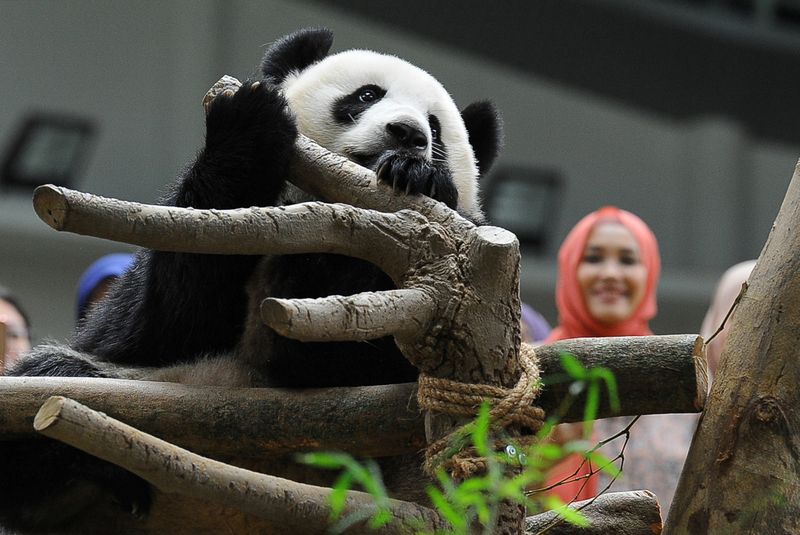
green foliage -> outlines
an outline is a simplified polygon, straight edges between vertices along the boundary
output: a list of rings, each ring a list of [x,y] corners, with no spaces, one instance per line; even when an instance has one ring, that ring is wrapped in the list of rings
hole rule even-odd
[[[565,374],[549,378],[548,383],[570,381],[570,395],[537,433],[538,440],[531,446],[522,447],[500,429],[495,429],[490,420],[490,406],[483,402],[476,419],[457,432],[448,454],[456,453],[463,447],[472,446],[478,456],[486,459],[487,469],[485,473],[460,481],[453,480],[442,468],[436,474],[438,486],[431,485],[426,490],[434,508],[450,525],[451,529],[431,535],[467,535],[476,520],[482,527],[485,534],[491,534],[496,524],[498,509],[502,502],[509,501],[524,505],[529,514],[545,510],[554,510],[566,521],[579,526],[586,526],[588,522],[577,510],[571,508],[552,493],[531,491],[541,485],[549,468],[570,453],[578,453],[613,477],[619,476],[619,470],[612,462],[595,451],[589,441],[592,423],[598,413],[602,389],[605,384],[612,409],[620,409],[616,381],[611,371],[605,368],[586,368],[572,355],[563,352],[561,359]],[[388,507],[389,499],[377,467],[373,461],[359,462],[347,454],[333,453],[314,453],[301,456],[301,462],[321,468],[342,470],[330,495],[332,533],[340,533],[356,523],[369,519],[369,526],[374,528],[386,525],[392,518]],[[561,446],[545,440],[561,417],[579,395],[586,391],[584,438]],[[375,508],[368,511],[352,511],[346,514],[347,492],[359,486],[374,498]],[[409,527],[411,532],[428,535],[432,534]]]
[[[375,462],[371,460],[360,462],[348,454],[340,453],[319,452],[303,454],[298,456],[298,461],[319,468],[341,470],[341,474],[333,486],[329,501],[331,508],[331,533],[341,533],[351,526],[362,521],[369,519],[368,526],[374,529],[381,527],[387,524],[393,519],[389,507],[389,498],[382,479],[379,468]],[[353,511],[343,516],[347,505],[347,493],[357,485],[374,498],[374,509]]]

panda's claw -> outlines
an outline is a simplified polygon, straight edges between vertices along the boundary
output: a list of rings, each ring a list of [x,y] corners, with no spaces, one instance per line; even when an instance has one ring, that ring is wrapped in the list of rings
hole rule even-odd
[[[388,169],[388,162],[383,162],[380,166],[377,171],[377,177],[379,180],[386,181],[386,173]]]
[[[251,91],[255,91],[260,87],[261,83],[260,81],[256,81],[252,83],[251,87]]]

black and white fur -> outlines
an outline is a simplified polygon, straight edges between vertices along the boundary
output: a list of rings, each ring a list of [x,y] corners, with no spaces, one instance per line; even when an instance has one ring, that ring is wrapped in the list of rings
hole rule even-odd
[[[284,181],[298,130],[327,148],[374,170],[399,193],[430,195],[477,223],[482,222],[477,179],[493,162],[500,146],[500,122],[494,107],[486,102],[475,103],[460,113],[446,90],[426,72],[396,57],[363,50],[351,50],[328,56],[333,34],[323,29],[306,29],[284,37],[269,48],[262,62],[262,79],[245,83],[233,96],[217,96],[207,111],[205,147],[177,180],[161,203],[175,206],[225,209],[252,206],[274,206],[306,200],[308,196]],[[390,338],[361,343],[302,343],[279,336],[261,324],[257,310],[263,297],[316,297],[392,288],[389,278],[369,263],[343,256],[314,254],[266,257],[187,254],[141,250],[133,266],[80,325],[67,346],[52,345],[36,347],[9,373],[32,376],[121,377],[229,385],[329,386],[391,383],[415,380],[417,371],[402,357]],[[0,441],[0,481],[13,481],[14,485],[0,485],[0,527],[37,531],[75,523],[99,496],[108,496],[124,510],[143,513],[149,505],[149,486],[133,475],[53,441]]]

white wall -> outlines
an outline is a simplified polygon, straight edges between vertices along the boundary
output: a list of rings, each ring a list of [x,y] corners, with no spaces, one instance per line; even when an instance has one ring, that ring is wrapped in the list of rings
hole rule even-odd
[[[715,278],[729,264],[759,254],[800,152],[800,147],[786,147],[751,138],[742,128],[719,117],[699,117],[682,124],[553,83],[363,19],[299,1],[187,0],[142,2],[73,0],[69,1],[0,1],[0,102],[0,145],[7,143],[24,110],[41,109],[91,116],[100,126],[99,141],[79,189],[137,201],[152,201],[202,144],[201,96],[223,73],[245,78],[253,72],[268,42],[304,25],[326,25],[336,32],[335,50],[359,46],[395,53],[434,73],[462,106],[475,99],[492,98],[504,112],[507,140],[501,163],[539,165],[561,169],[567,184],[556,237],[559,241],[576,219],[603,204],[615,204],[634,211],[650,223],[661,242],[665,273],[661,291],[662,313],[655,325],[660,332],[696,331]],[[117,248],[115,244],[61,236],[46,229],[29,214],[29,197],[0,192],[0,282],[15,288],[29,304],[40,333],[63,338],[68,332],[72,316],[72,286],[81,268],[100,252]],[[523,296],[555,320],[552,310],[553,263],[551,258],[526,258],[523,273]],[[45,248],[30,238],[47,239]]]

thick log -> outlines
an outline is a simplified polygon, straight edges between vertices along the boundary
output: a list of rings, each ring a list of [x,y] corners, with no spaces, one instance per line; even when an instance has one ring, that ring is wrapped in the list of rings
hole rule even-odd
[[[800,169],[798,165],[768,239],[750,276],[748,285],[732,318],[708,405],[693,440],[665,526],[667,534],[729,534],[797,533],[800,528],[800,405],[800,361],[798,357],[798,334],[800,330],[800,181]]]
[[[577,527],[559,519],[555,512],[548,512],[527,518],[525,534],[545,533],[549,535],[605,535],[614,534],[637,535],[658,535],[662,530],[662,521],[660,507],[656,497],[652,492],[645,490],[603,494],[594,500],[575,502],[569,506],[573,509],[578,509],[591,524],[586,527]]]
[[[286,389],[213,387],[127,380],[43,377],[0,377],[0,437],[5,438],[32,437],[33,416],[48,397],[55,395],[69,397],[175,444],[218,459],[243,458],[257,459],[300,451],[325,450],[342,450],[369,457],[375,457],[419,451],[426,443],[416,399],[415,384],[349,388],[296,390]]]
[[[426,445],[422,416],[416,402],[415,384],[308,390],[205,387],[153,382],[103,379],[39,377],[0,377],[0,438],[31,437],[33,416],[44,401],[53,394],[70,397],[173,443],[216,458],[260,458],[307,450],[344,450],[360,456],[377,457],[417,452]],[[700,338],[695,335],[672,335],[655,337],[576,339],[536,348],[544,378],[561,372],[560,353],[567,350],[587,365],[609,367],[620,379],[622,415],[695,412],[701,408],[705,392],[703,356],[699,353]],[[553,411],[560,405],[568,387],[567,382],[546,386],[537,403],[548,411]],[[563,421],[579,421],[582,416],[582,402],[578,399]],[[600,418],[615,415],[604,401],[600,407]]]
[[[35,419],[35,428],[44,435],[59,440],[100,458],[118,465],[138,475],[163,492],[180,494],[203,499],[214,504],[234,507],[245,513],[268,519],[279,533],[292,534],[325,533],[330,523],[331,509],[330,488],[308,485],[231,466],[195,454],[145,433],[67,398],[53,396],[42,406]],[[374,533],[390,535],[409,535],[415,531],[409,525],[416,525],[430,532],[447,526],[435,511],[417,504],[390,499],[386,505],[395,520]],[[373,498],[364,492],[348,491],[344,514],[375,509]],[[346,533],[362,533],[366,528],[361,521]]]
[[[706,362],[702,338],[696,335],[686,335],[572,339],[537,348],[537,353],[543,361],[548,363],[543,374],[544,379],[560,370],[558,359],[561,352],[573,353],[586,367],[604,366],[612,371],[617,382],[621,408],[617,416],[700,412],[705,404],[708,386]],[[564,382],[546,386],[538,401],[542,407],[555,407],[568,395],[569,383]],[[563,420],[567,422],[580,420],[585,403],[582,395],[573,404]],[[604,389],[600,409],[601,418],[613,415]],[[609,351],[613,346],[613,356]]]

